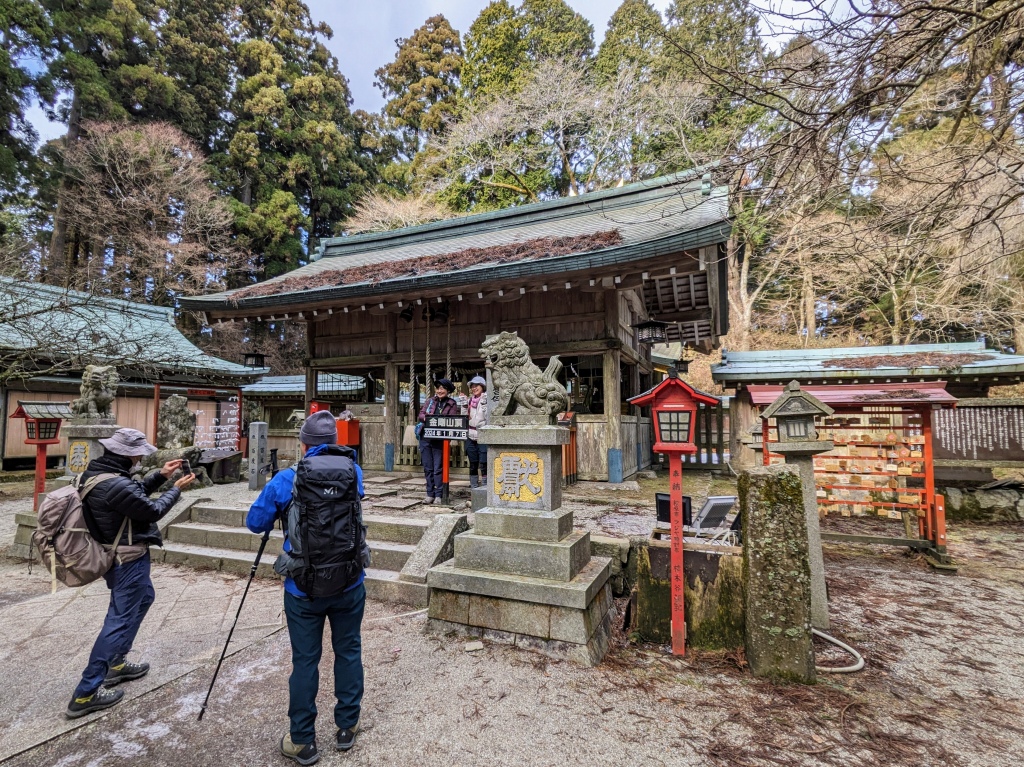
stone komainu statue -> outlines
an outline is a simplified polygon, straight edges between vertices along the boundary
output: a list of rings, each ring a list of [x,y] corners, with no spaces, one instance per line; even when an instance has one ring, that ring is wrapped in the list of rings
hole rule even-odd
[[[71,409],[74,414],[91,418],[112,418],[111,405],[116,396],[116,390],[119,378],[116,368],[112,366],[87,365],[83,373],[80,391],[80,398],[71,401]]]
[[[497,336],[485,341],[480,350],[486,366],[492,373],[492,380],[498,401],[492,415],[499,416],[518,414],[542,414],[550,416],[566,411],[569,406],[569,395],[556,378],[563,367],[557,356],[553,356],[543,372],[532,362],[527,344],[514,333],[503,332]]]

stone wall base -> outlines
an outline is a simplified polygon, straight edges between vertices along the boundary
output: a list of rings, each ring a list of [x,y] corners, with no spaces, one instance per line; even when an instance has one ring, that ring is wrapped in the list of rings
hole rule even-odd
[[[608,593],[607,607],[587,641],[582,644],[537,636],[530,634],[442,620],[437,617],[428,617],[426,631],[431,634],[475,637],[499,644],[510,645],[565,661],[569,661],[585,666],[597,666],[607,651],[611,638],[611,622],[615,620],[615,610],[610,597],[610,590],[606,586],[602,593]],[[430,600],[432,616],[434,599],[432,591]]]
[[[941,487],[936,491],[944,496],[946,500],[945,508],[947,521],[959,522],[963,521],[987,523],[1024,521],[1024,492],[1016,488],[996,488],[992,489]]]

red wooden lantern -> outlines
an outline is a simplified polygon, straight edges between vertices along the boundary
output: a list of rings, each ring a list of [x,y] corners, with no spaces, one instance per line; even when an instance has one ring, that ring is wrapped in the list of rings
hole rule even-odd
[[[25,419],[26,435],[25,443],[37,446],[34,493],[34,509],[38,509],[38,496],[45,491],[45,479],[47,446],[58,443],[61,424],[63,420],[72,416],[68,403],[18,401],[18,408],[10,415],[10,419]]]
[[[695,389],[678,377],[674,368],[667,378],[652,389],[629,400],[631,405],[652,407],[655,427],[654,451],[669,455],[670,490],[671,582],[671,626],[673,655],[685,654],[685,617],[684,600],[685,586],[683,566],[683,537],[684,533],[682,479],[682,455],[695,453],[697,449],[692,437],[699,404],[718,405],[718,399]]]

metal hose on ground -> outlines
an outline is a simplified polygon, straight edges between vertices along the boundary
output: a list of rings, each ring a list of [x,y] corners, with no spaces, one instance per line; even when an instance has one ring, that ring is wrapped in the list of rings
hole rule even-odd
[[[844,667],[830,667],[816,666],[815,668],[818,673],[851,673],[859,671],[863,669],[865,664],[864,658],[853,648],[837,639],[817,629],[812,628],[812,633],[836,646],[850,654],[857,660],[853,665]]]

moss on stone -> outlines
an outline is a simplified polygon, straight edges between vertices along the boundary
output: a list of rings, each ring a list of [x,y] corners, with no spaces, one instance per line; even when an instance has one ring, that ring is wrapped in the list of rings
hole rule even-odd
[[[814,664],[810,628],[810,571],[806,522],[803,506],[803,490],[800,478],[790,467],[762,467],[740,475],[739,488],[744,530],[743,578],[747,591],[745,631],[746,656],[755,675],[806,682],[814,681]]]

